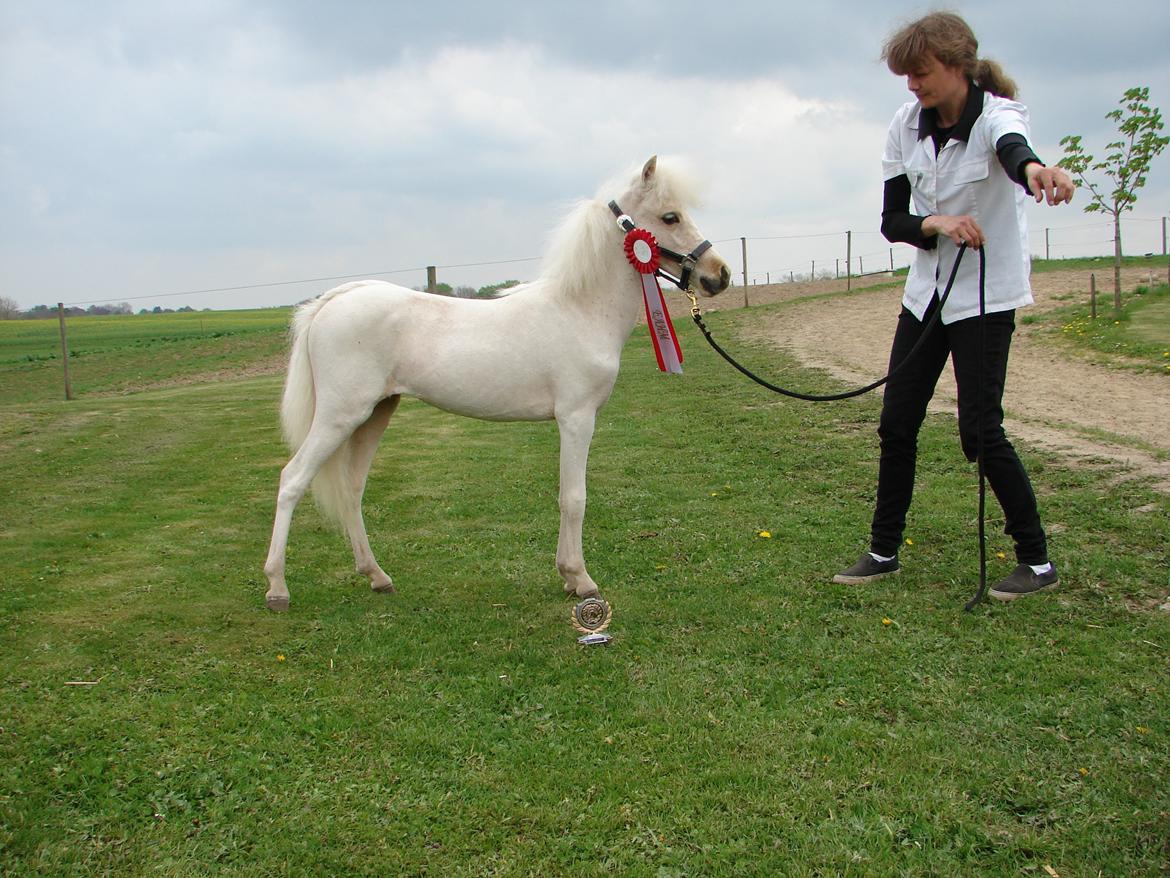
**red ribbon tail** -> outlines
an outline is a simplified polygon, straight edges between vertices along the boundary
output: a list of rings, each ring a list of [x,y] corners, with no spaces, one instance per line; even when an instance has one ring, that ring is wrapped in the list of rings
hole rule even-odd
[[[655,275],[642,275],[643,281],[644,301],[647,320],[658,366],[661,371],[682,374],[682,352],[659,285]]]

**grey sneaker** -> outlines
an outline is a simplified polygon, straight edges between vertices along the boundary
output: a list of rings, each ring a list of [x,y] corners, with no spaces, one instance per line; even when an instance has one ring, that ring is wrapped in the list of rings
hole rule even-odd
[[[891,575],[900,573],[900,565],[896,557],[884,562],[875,560],[870,553],[865,552],[853,565],[837,574],[833,578],[833,583],[854,584],[870,582]]]
[[[998,600],[1006,602],[1027,595],[1056,587],[1059,583],[1059,578],[1055,566],[1045,573],[1036,574],[1028,564],[1019,564],[1010,575],[992,587],[989,591],[990,596]]]

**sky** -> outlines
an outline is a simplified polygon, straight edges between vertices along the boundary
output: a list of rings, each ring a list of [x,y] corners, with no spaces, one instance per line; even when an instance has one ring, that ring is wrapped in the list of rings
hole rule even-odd
[[[409,286],[425,285],[425,266],[436,265],[440,282],[472,287],[538,275],[548,235],[576,199],[593,196],[604,180],[657,154],[683,157],[704,183],[704,203],[693,216],[742,282],[742,238],[747,238],[749,283],[844,269],[847,231],[852,231],[853,272],[907,263],[905,247],[892,248],[880,237],[881,153],[891,116],[910,94],[879,60],[881,43],[900,24],[939,6],[843,0],[717,3],[591,0],[587,3],[309,0],[0,0],[0,293],[22,306],[129,302],[133,308],[247,308],[292,304],[352,277],[376,277]],[[1031,112],[1033,146],[1049,164],[1060,159],[1060,137],[1080,133],[1088,150],[1101,157],[1117,129],[1106,117],[1130,86],[1149,86],[1151,103],[1170,113],[1170,5],[1163,0],[1132,0],[1126,4],[982,1],[949,4],[973,26],[984,55],[1002,62]],[[1083,213],[1084,192],[1071,207],[1029,207],[1033,253],[1056,256],[1111,254],[1111,232],[1101,215]],[[1124,230],[1127,253],[1162,252],[1162,218],[1170,213],[1170,154],[1162,153]]]

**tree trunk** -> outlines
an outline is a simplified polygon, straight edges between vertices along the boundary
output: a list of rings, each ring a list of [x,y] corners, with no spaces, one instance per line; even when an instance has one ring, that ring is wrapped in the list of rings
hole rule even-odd
[[[1121,274],[1122,252],[1120,221],[1119,212],[1114,214],[1114,302],[1115,312],[1120,312],[1121,308]]]

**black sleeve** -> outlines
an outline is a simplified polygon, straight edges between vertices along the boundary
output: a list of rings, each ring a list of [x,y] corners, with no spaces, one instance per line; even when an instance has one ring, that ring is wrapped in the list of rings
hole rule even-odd
[[[1026,165],[1033,162],[1043,165],[1023,136],[1019,134],[1012,133],[1003,135],[997,142],[996,147],[997,156],[1007,176],[1028,191],[1027,180],[1025,174]]]
[[[925,250],[934,249],[937,243],[937,235],[924,236],[922,232],[922,222],[924,218],[910,213],[911,189],[908,177],[903,173],[886,181],[884,191],[881,231],[885,238],[892,243],[906,243]]]

